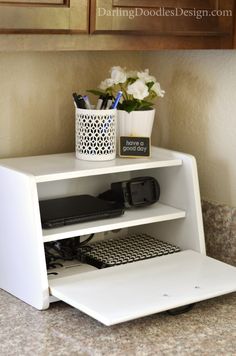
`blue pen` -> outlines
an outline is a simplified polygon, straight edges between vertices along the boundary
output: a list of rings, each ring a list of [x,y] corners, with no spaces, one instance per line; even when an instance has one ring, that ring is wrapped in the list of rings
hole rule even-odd
[[[118,91],[118,93],[112,106],[111,109],[116,109],[121,98],[123,94],[122,91]]]
[[[111,107],[111,109],[116,109],[122,95],[123,95],[122,91],[119,91],[116,97],[114,102]],[[103,126],[101,130],[101,133],[104,134],[107,130],[108,129],[110,124],[111,124],[112,118],[111,116],[110,116],[106,123]]]
[[[89,109],[90,111],[91,107],[91,106],[88,96],[83,96],[83,97],[85,104],[86,109]]]

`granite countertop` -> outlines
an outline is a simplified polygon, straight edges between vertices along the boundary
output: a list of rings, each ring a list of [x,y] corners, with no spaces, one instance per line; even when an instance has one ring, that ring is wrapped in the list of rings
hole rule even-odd
[[[196,304],[193,310],[185,314],[174,316],[162,313],[110,327],[106,327],[77,310],[61,302],[53,303],[48,310],[39,311],[6,293],[0,290],[0,356],[7,356],[13,355],[22,356],[30,355],[37,356],[68,356],[120,356],[177,355],[204,355],[211,356],[224,355],[231,356],[236,355],[236,293],[216,298]]]

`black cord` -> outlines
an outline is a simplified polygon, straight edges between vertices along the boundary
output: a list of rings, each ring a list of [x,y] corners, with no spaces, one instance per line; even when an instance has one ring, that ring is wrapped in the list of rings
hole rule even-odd
[[[83,246],[89,242],[94,236],[94,234],[91,234],[87,239],[80,243],[79,247]]]
[[[68,239],[59,240],[47,243],[45,243],[45,253],[47,269],[50,269],[64,266],[57,260],[62,261],[70,261],[75,259],[79,259],[80,261],[81,252],[80,254],[81,248],[81,247],[85,248],[89,246],[85,246],[94,236],[94,234],[91,234],[87,239],[82,242],[80,242],[80,237],[76,237]]]

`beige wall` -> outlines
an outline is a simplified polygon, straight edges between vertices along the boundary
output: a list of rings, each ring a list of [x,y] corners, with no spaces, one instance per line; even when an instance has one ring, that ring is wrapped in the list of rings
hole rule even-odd
[[[236,146],[236,51],[163,51],[152,53],[57,52],[51,53],[0,53],[0,157],[8,157],[70,151],[74,150],[74,111],[71,95],[73,91],[85,92],[86,89],[96,87],[97,83],[106,76],[106,71],[113,65],[123,65],[131,68],[148,67],[159,79],[167,94],[157,105],[158,113],[155,124],[153,139],[154,144],[194,154],[198,162],[201,190],[202,196],[211,200],[236,206],[236,166],[235,162]]]
[[[112,65],[119,64],[124,66],[130,64],[136,67],[141,66],[141,54],[122,53],[84,52],[21,53],[0,53],[0,158],[7,157],[71,151],[74,150],[74,108],[72,100],[72,91],[86,93],[86,89],[96,88],[97,84],[107,76],[107,72]]]
[[[156,119],[153,137],[153,142],[162,146],[190,153],[196,156],[199,170],[201,193],[203,197],[213,201],[224,203],[236,207],[236,51],[164,51],[153,53],[145,54],[145,63],[157,76],[166,92],[166,97],[157,104],[158,114]]]

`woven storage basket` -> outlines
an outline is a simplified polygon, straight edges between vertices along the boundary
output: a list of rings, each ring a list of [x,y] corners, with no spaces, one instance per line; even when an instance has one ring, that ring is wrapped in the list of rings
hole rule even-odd
[[[116,118],[117,110],[96,110],[76,109],[76,157],[81,160],[98,161],[103,161],[115,159],[116,155]]]

